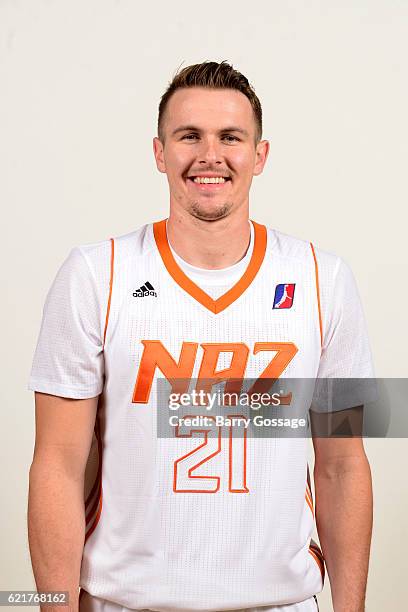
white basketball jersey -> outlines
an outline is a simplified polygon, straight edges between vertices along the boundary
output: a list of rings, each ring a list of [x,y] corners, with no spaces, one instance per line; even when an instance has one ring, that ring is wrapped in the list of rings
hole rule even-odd
[[[181,261],[168,244],[165,219],[118,238],[74,248],[60,269],[47,297],[29,385],[31,390],[72,398],[100,397],[96,426],[100,462],[96,481],[86,501],[87,529],[79,584],[91,594],[132,609],[166,611],[217,611],[287,604],[304,601],[322,590],[325,570],[322,553],[311,537],[314,526],[314,508],[307,467],[308,438],[243,437],[236,440],[199,426],[176,428],[173,437],[158,437],[157,379],[214,379],[223,384],[243,377],[260,381],[264,378],[371,377],[373,371],[363,312],[352,274],[344,261],[305,242],[251,222],[251,246],[243,261],[224,271],[201,271]]]

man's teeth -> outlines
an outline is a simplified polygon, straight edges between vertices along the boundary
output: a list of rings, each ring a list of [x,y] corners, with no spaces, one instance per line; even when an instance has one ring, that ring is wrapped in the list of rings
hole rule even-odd
[[[194,179],[193,179],[195,183],[225,183],[226,179],[223,177],[194,177]]]

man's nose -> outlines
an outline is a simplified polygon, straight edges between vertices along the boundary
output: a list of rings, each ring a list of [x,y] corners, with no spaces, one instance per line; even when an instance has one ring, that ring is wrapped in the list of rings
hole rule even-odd
[[[222,163],[222,159],[220,145],[215,139],[210,138],[202,140],[202,146],[199,152],[199,163],[204,164],[211,164]]]

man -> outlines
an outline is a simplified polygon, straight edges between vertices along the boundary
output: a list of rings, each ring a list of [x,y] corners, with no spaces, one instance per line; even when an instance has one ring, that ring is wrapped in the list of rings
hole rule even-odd
[[[370,470],[360,438],[314,438],[316,508],[308,481],[307,438],[226,437],[221,427],[175,426],[170,437],[158,435],[164,408],[159,400],[158,379],[169,381],[173,391],[187,390],[190,380],[210,392],[216,384],[251,379],[257,387],[282,377],[302,379],[368,377],[373,373],[363,314],[352,274],[344,261],[307,243],[249,220],[249,192],[253,176],[262,173],[270,146],[262,137],[262,106],[246,78],[226,63],[206,62],[183,69],[170,84],[159,106],[158,137],[153,139],[157,169],[167,175],[170,193],[169,218],[143,227],[124,236],[73,249],[59,271],[47,297],[29,387],[36,392],[36,445],[30,473],[29,542],[37,589],[70,591],[71,610],[77,610],[80,585],[80,610],[217,611],[259,609],[296,612],[318,610],[316,596],[323,587],[325,569],[322,551],[311,538],[315,516],[330,581],[335,612],[361,612],[364,608],[372,518]],[[98,440],[100,465],[95,483],[83,507],[84,474],[94,429]]]

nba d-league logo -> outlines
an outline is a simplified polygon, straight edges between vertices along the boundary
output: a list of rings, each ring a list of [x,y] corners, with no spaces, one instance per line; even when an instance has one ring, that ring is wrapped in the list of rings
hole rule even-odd
[[[281,284],[277,284],[275,289],[275,293],[273,305],[273,309],[287,309],[292,307],[293,303],[295,288],[295,283],[283,283]]]

